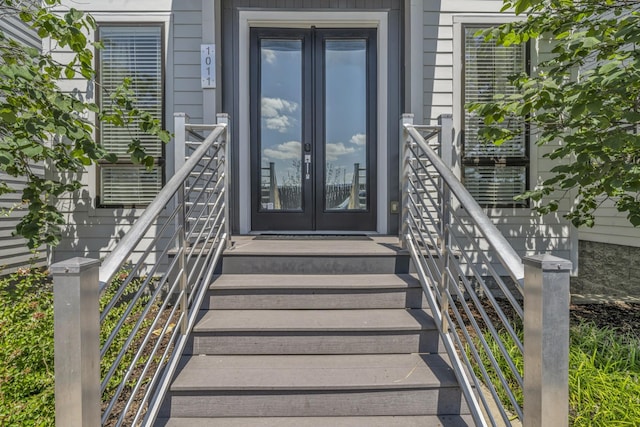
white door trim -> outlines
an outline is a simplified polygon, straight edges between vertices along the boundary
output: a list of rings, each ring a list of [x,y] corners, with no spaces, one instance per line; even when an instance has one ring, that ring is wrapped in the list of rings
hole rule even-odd
[[[251,232],[250,128],[250,101],[249,44],[251,27],[274,27],[307,28],[313,25],[325,28],[349,28],[357,27],[378,29],[378,55],[377,84],[378,109],[377,114],[377,197],[377,233],[386,234],[388,230],[387,217],[388,181],[387,150],[388,107],[388,13],[383,11],[258,11],[240,10],[239,15],[239,114],[238,120],[239,128],[239,183],[239,225],[241,235]]]

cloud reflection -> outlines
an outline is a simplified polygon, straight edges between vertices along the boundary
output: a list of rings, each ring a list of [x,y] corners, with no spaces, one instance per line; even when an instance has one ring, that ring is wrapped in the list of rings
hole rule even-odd
[[[262,117],[265,122],[267,128],[271,130],[276,130],[282,133],[285,132],[295,125],[295,120],[289,113],[295,112],[298,108],[298,104],[295,102],[289,101],[279,98],[271,98],[265,97],[262,98],[261,111]]]
[[[300,159],[301,153],[301,142],[297,141],[289,141],[277,145],[271,148],[265,148],[263,151],[263,160],[268,160],[267,158],[277,159],[281,160],[294,159]]]
[[[347,147],[341,142],[336,143],[326,143],[326,161],[334,161],[338,160],[338,157],[355,152],[357,150],[352,147]]]

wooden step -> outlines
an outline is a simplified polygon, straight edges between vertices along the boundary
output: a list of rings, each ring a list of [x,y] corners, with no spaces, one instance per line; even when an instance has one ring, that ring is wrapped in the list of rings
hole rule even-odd
[[[362,310],[213,310],[203,311],[202,316],[194,328],[191,341],[190,354],[317,354],[422,353],[437,353],[443,350],[435,324],[428,311],[420,309],[366,309]]]
[[[409,272],[409,254],[398,246],[397,237],[387,237],[363,238],[366,240],[257,240],[253,237],[234,237],[234,247],[225,251],[219,273],[226,274],[397,274]]]
[[[334,309],[377,308],[423,308],[427,306],[419,281],[414,276],[407,274],[396,274],[320,275],[268,275],[234,274],[215,277],[203,307],[205,309]]]
[[[243,356],[200,356],[184,357],[159,417],[233,417],[334,416],[444,415],[458,415],[468,413],[452,370],[441,355],[398,354],[386,355],[368,355]]]
[[[475,425],[470,415],[445,415],[441,416],[383,416],[373,417],[363,416],[341,417],[265,417],[205,418],[188,418],[160,419],[155,423],[155,427],[467,427]]]
[[[219,275],[210,286],[198,319],[162,407],[157,425],[172,427],[194,426],[249,427],[255,426],[302,427],[328,426],[332,427],[469,426],[473,424],[424,298],[420,284],[410,272],[409,255],[398,246],[397,238],[390,236],[328,240],[322,238],[274,240],[235,236],[233,249],[225,251]]]

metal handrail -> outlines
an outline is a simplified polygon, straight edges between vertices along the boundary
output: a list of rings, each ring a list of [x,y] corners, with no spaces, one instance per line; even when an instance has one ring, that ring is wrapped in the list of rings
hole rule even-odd
[[[495,250],[497,255],[513,279],[522,286],[524,279],[524,269],[521,258],[516,252],[506,239],[497,229],[493,223],[473,197],[453,173],[413,126],[408,125],[404,127],[414,141],[424,152],[433,166],[453,193],[458,198],[459,204],[463,207],[484,237]]]
[[[131,251],[140,241],[180,188],[193,169],[197,165],[204,155],[225,130],[227,125],[219,125],[207,137],[183,166],[171,178],[144,211],[130,230],[122,239],[113,251],[106,257],[101,266],[100,271],[101,293],[126,261]]]
[[[176,114],[176,171],[105,260],[99,270],[101,305],[100,321],[102,333],[100,355],[102,370],[100,390],[102,395],[101,425],[150,425],[155,418],[193,326],[222,252],[230,243],[228,196],[229,180],[229,133],[228,116],[220,114],[216,125],[191,125],[184,114]]]
[[[523,417],[522,401],[518,396],[523,390],[523,374],[511,357],[508,348],[512,347],[523,354],[521,331],[524,268],[520,257],[436,151],[450,149],[452,141],[448,139],[452,129],[450,118],[446,126],[414,126],[411,115],[405,115],[402,125],[404,148],[402,242],[412,256],[416,270],[462,390],[477,425],[499,425],[498,418],[506,425],[511,425],[513,414],[522,421]],[[498,288],[501,297],[494,295],[493,285]],[[510,320],[508,313],[513,313],[516,317]]]

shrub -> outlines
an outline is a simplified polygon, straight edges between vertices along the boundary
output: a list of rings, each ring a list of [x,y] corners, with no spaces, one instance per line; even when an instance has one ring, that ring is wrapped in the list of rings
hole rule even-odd
[[[16,273],[0,279],[0,361],[0,426],[53,426],[55,422],[54,379],[54,337],[53,286],[46,272],[35,269],[21,269]],[[132,332],[135,322],[139,317],[148,298],[143,296],[134,306],[131,313],[117,335],[114,342],[101,361],[102,376],[110,368],[128,335]],[[116,326],[127,306],[127,301],[138,289],[142,281],[135,278],[124,292],[123,303],[118,305],[110,312],[101,328],[101,344]],[[115,389],[122,380],[133,356],[134,349],[126,353],[123,359],[125,363],[119,366],[103,397],[108,400],[112,397]],[[100,306],[101,310],[111,298],[128,273],[124,270],[118,274],[111,289],[101,298]],[[143,325],[149,325],[149,321],[145,319]]]
[[[52,286],[45,272],[34,269],[25,269],[4,278],[0,278],[0,356],[0,426],[45,426],[54,425],[54,371],[53,312],[53,301]]]

